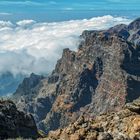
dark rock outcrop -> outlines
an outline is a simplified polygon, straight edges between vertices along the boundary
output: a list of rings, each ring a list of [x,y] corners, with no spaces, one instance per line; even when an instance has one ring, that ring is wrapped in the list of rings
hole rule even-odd
[[[41,80],[45,78],[44,77],[39,75],[37,75],[33,73],[32,73],[29,78],[25,78],[22,83],[22,85],[21,83],[14,94],[14,98],[17,99],[15,98],[19,98],[23,96],[25,96],[23,97],[27,96],[27,98],[31,98],[32,100],[32,96],[35,96],[38,92],[38,87],[40,83]]]
[[[140,23],[139,18],[129,25],[118,25],[107,30],[99,31],[84,31],[81,36],[82,41],[77,52],[72,51],[68,49],[64,49],[62,57],[57,63],[55,69],[49,77],[44,79],[39,82],[38,87],[34,95],[29,100],[30,92],[27,97],[25,92],[27,86],[22,86],[24,87],[22,99],[17,103],[19,109],[24,110],[33,114],[35,118],[39,128],[43,130],[47,133],[51,130],[53,130],[67,126],[70,123],[75,121],[79,116],[83,115],[88,117],[92,117],[96,115],[114,110],[117,111],[121,109],[126,103],[132,101],[140,96],[140,47],[139,40],[140,42],[139,27]],[[17,90],[16,95],[19,94]]]
[[[35,139],[39,137],[39,136],[35,122],[32,116],[33,115],[23,113],[23,112],[17,110],[16,106],[15,105],[12,101],[4,100],[6,101],[0,100],[0,139],[2,140],[10,138],[14,139],[15,138],[30,138]]]

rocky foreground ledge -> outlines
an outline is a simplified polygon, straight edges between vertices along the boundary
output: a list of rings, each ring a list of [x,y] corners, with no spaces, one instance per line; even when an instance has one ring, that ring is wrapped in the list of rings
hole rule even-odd
[[[140,99],[138,99],[133,102],[125,105],[124,109],[118,112],[107,113],[94,118],[90,118],[82,116],[74,123],[71,124],[67,127],[63,129],[58,129],[60,130],[50,132],[48,138],[46,139],[51,140],[140,140]]]
[[[84,115],[80,116],[78,120],[66,127],[65,128],[50,132],[47,137],[43,138],[38,138],[43,136],[39,135],[35,122],[32,116],[24,113],[20,111],[18,111],[15,105],[12,101],[6,100],[7,101],[0,100],[0,140],[3,140],[11,138],[14,139],[28,139],[33,140],[31,139],[46,140],[140,140],[140,98],[130,103],[126,104],[125,107],[121,110],[117,112],[106,113],[101,115],[94,118],[89,117]]]
[[[20,111],[18,111],[15,105],[12,101],[8,100],[5,101],[1,100],[0,101],[0,140],[4,140],[9,138],[13,139],[20,138],[28,139],[29,138],[33,139],[37,139],[39,136],[35,122],[32,116],[33,115],[26,114]]]

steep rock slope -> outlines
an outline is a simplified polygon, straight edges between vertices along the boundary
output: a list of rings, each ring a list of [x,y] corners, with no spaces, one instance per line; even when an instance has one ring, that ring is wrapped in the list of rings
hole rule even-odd
[[[30,77],[24,79],[22,84],[20,84],[18,88],[11,98],[16,104],[19,110],[26,112],[28,112],[32,114],[35,119],[37,123],[41,120],[46,117],[46,115],[49,110],[48,108],[50,108],[51,104],[48,98],[46,97],[47,95],[43,97],[44,96],[39,94],[44,92],[40,91],[41,87],[46,87],[45,82],[45,77],[43,76],[37,75],[33,73],[30,76]]]
[[[87,118],[83,116],[82,116],[75,122],[71,124],[67,127],[63,129],[58,129],[60,130],[50,132],[47,138],[50,140],[63,140],[61,139],[68,140],[139,140],[140,138],[140,99],[138,99],[133,102],[134,103],[126,104],[125,108],[121,110],[118,112],[113,112],[101,115],[94,118]]]
[[[40,80],[39,84],[37,84],[37,89],[34,95],[30,100],[28,97],[32,93],[28,92],[28,95],[19,93],[20,86],[17,91],[13,97],[17,97],[19,96],[17,104],[20,110],[24,110],[33,114],[37,123],[39,128],[43,130],[47,133],[51,130],[54,130],[60,127],[63,127],[74,121],[81,115],[92,117],[99,114],[114,110],[118,111],[123,107],[125,103],[132,101],[140,96],[140,43],[139,45],[140,37],[140,19],[137,19],[129,25],[118,25],[107,30],[101,31],[84,31],[81,36],[82,40],[76,53],[66,48],[63,52],[62,58],[58,61],[54,70],[51,75],[47,78]],[[26,85],[22,87],[26,89]]]
[[[0,138],[1,140],[9,138],[20,138],[18,137],[25,138],[31,138],[35,139],[39,137],[39,136],[35,122],[32,116],[33,115],[26,114],[20,111],[18,111],[14,103],[10,101],[6,100],[6,101],[1,100],[0,103]]]

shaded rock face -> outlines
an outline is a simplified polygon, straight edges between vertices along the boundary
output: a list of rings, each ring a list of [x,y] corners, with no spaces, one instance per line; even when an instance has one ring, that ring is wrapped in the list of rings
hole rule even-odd
[[[42,79],[44,79],[44,77],[39,75],[34,75],[36,74],[32,73],[29,78],[25,78],[22,83],[22,85],[21,83],[14,94],[14,97],[17,98],[19,98],[24,95],[25,97],[27,94],[27,97],[32,99],[32,95],[33,97],[36,93],[37,95],[38,90],[37,92],[39,84]]]
[[[20,84],[18,88],[11,98],[16,104],[19,110],[32,114],[34,118],[37,123],[41,120],[43,120],[46,116],[46,115],[50,110],[55,97],[55,96],[52,94],[56,92],[55,91],[54,89],[56,88],[55,84],[50,84],[53,83],[54,78],[50,77],[50,79],[45,79],[45,77],[37,75],[32,73],[30,76],[30,77],[24,79],[22,84]],[[46,92],[46,87],[48,84],[49,82],[50,86]],[[49,91],[53,91],[50,93],[49,92]],[[48,94],[45,93],[47,92]],[[50,95],[49,97],[49,93]]]
[[[64,127],[70,123],[75,121],[79,116],[83,115],[88,117],[92,117],[99,114],[114,110],[118,111],[123,107],[125,103],[132,101],[140,96],[140,60],[139,29],[139,19],[133,22],[129,25],[118,25],[107,30],[101,31],[84,31],[81,36],[82,40],[80,44],[77,52],[72,51],[68,49],[64,49],[62,57],[57,63],[55,68],[51,75],[47,78],[40,80],[39,84],[37,84],[37,88],[32,88],[36,90],[31,99],[28,99],[31,93],[27,95],[23,93],[22,99],[18,98],[19,100],[17,104],[19,109],[23,110],[27,112],[31,112],[34,116],[39,128],[43,130],[47,133],[51,130],[54,130],[60,127]],[[16,95],[19,94],[17,89]],[[27,88],[23,86],[25,89]]]
[[[18,111],[14,103],[10,101],[0,101],[0,138],[1,140],[9,138],[16,138],[20,137],[25,138],[34,138],[34,139],[38,137],[39,136],[38,133],[36,125],[34,120],[32,116],[33,115],[28,115],[22,112]]]
[[[140,138],[140,99],[138,99],[132,103],[126,104],[125,108],[121,110],[118,112],[113,112],[101,115],[94,118],[87,118],[83,116],[79,117],[78,120],[66,127],[66,128],[55,131],[50,132],[47,138],[50,140],[63,140],[61,139],[70,140],[139,140]]]

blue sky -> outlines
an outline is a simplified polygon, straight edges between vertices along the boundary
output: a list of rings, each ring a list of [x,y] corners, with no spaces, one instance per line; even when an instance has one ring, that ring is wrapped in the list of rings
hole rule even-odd
[[[82,18],[89,18],[93,16],[100,16],[105,14],[118,15],[127,16],[126,15],[132,16],[136,16],[140,15],[140,0],[89,0],[0,0],[0,19],[3,20],[9,20],[7,19],[16,20],[20,20],[26,18],[24,19],[45,20],[52,21],[73,19]]]

